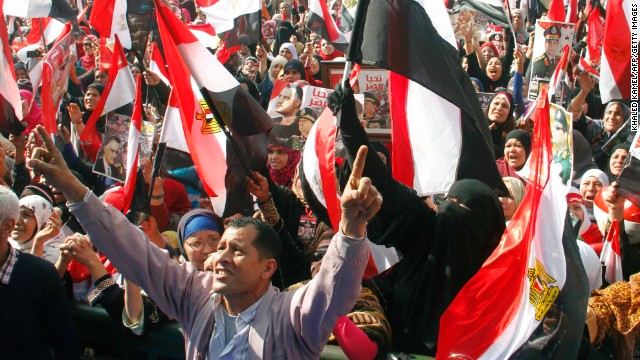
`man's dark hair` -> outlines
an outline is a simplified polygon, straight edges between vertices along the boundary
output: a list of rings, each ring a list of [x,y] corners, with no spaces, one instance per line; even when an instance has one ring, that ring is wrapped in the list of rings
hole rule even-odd
[[[114,135],[107,137],[107,138],[104,143],[105,145],[113,141],[117,142],[118,144],[122,144],[122,140],[117,136],[115,135]]]
[[[301,87],[296,84],[290,84],[285,87],[286,88],[291,88],[295,94],[295,98],[293,99],[298,99],[302,100],[303,96],[303,91]]]
[[[229,223],[229,228],[234,228],[239,229],[253,226],[257,232],[256,237],[253,241],[252,244],[258,251],[260,259],[273,258],[279,263],[282,250],[282,245],[280,239],[274,229],[266,223],[251,217],[243,217],[245,218],[235,219]]]

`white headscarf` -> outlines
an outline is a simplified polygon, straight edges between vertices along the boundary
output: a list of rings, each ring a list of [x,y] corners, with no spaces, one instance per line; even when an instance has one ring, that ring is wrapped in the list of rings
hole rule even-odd
[[[291,52],[293,56],[292,59],[298,59],[298,56],[296,48],[292,43],[283,43],[278,51],[278,54],[280,54],[280,51],[284,48],[285,48]]]
[[[589,177],[595,177],[602,182],[602,186],[606,186],[610,184],[608,178],[604,172],[598,169],[590,169],[584,173],[580,181],[580,185],[584,184]]]
[[[21,207],[25,207],[30,210],[33,211],[36,222],[36,227],[37,231],[41,230],[45,225],[52,213],[53,209],[50,203],[41,196],[34,195],[30,195],[24,197],[20,199],[19,203]]]
[[[602,265],[598,256],[591,246],[582,241],[579,240],[577,241],[583,266],[584,266],[589,282],[590,292],[594,290],[599,289],[602,285]]]
[[[514,200],[516,204],[516,209],[519,207],[524,197],[526,189],[524,183],[520,180],[516,178],[512,177],[503,177],[503,181],[507,187]]]
[[[271,71],[274,65],[278,64],[282,64],[283,68],[287,61],[288,61],[284,56],[278,55],[272,60],[270,67],[268,71],[268,75],[271,81],[274,82],[275,82],[276,79],[271,75]]]

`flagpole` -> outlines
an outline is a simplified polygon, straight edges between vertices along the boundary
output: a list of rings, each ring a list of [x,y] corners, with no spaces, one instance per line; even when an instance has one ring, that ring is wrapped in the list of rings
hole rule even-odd
[[[162,142],[167,127],[165,122],[163,120],[163,124],[160,135],[160,139],[154,160],[152,168],[152,174],[151,176],[149,190],[148,189],[149,199],[150,199],[152,195],[155,179],[160,173],[160,168],[162,164],[166,148],[166,142]]]
[[[520,45],[518,44],[514,28],[512,23],[511,16],[511,12],[509,6],[507,2],[506,11],[506,12],[508,24],[512,34],[514,43],[516,47],[518,47],[520,50]]]

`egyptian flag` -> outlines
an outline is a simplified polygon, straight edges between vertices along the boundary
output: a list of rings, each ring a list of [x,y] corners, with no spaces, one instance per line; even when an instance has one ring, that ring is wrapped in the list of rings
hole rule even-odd
[[[100,41],[100,71],[103,72],[107,71],[110,69],[113,57],[113,43],[110,39],[102,37],[99,41]]]
[[[607,1],[605,28],[600,72],[601,74],[599,85],[602,102],[603,104],[615,99],[627,99],[631,98],[631,48],[629,45],[631,22],[631,0],[611,0]]]
[[[63,34],[46,55],[42,61],[42,82],[41,95],[43,124],[49,134],[55,134],[57,130],[57,115],[60,103],[63,95],[67,90],[70,68],[75,65],[70,63],[71,46],[75,45],[71,30],[71,23],[67,22]],[[41,84],[33,84],[36,89]]]
[[[499,0],[461,0],[453,7],[452,13],[457,13],[460,11],[473,11],[480,12],[487,16],[492,24],[498,25],[504,28],[509,28],[509,21],[505,12],[503,3]],[[446,19],[448,22],[448,15]]]
[[[578,66],[581,71],[586,71],[593,75],[595,77],[599,79],[600,75],[600,73],[596,70],[589,64],[584,57],[580,56],[580,60],[579,61]]]
[[[151,57],[149,64],[149,70],[157,74],[160,78],[166,85],[170,86],[169,77],[168,71],[166,66],[162,55],[156,43],[153,42],[150,44],[151,50],[150,49]]]
[[[136,88],[134,104],[131,119],[128,136],[128,141],[126,165],[126,173],[124,189],[124,206],[123,213],[127,214],[130,208],[134,195],[137,177],[138,167],[138,161],[141,129],[142,125],[142,78],[140,74],[138,74],[136,80]]]
[[[5,0],[3,6],[4,14],[23,18],[44,18],[49,17],[74,21],[77,15],[66,0]]]
[[[182,124],[179,107],[173,90],[170,95],[164,118],[160,139],[155,161],[159,161],[160,167],[159,172],[160,176],[173,179],[187,186],[197,190],[204,195],[208,194],[195,168],[194,163],[190,154]],[[222,147],[222,152],[227,148]]]
[[[65,30],[65,23],[62,22],[50,17],[45,18],[31,19],[31,28],[27,37],[27,42],[30,44],[37,44],[41,47],[43,42],[48,45],[57,39]]]
[[[560,22],[564,21],[566,16],[565,14],[564,5],[564,1],[562,0],[551,0],[550,7],[549,7],[547,16],[550,21]]]
[[[123,47],[127,49],[132,49],[132,42],[127,20],[127,0],[100,0],[93,3],[89,22],[93,28],[97,31],[101,38],[106,38],[114,41],[117,34]]]
[[[212,25],[208,23],[203,24],[199,24],[193,25],[187,24],[187,26],[192,33],[204,46],[208,48],[213,49],[217,48],[220,41],[218,37],[216,36],[216,32]]]
[[[624,280],[623,274],[621,249],[620,242],[620,224],[618,220],[614,220],[611,224],[605,238],[605,243],[601,255],[601,261],[605,267],[605,272],[604,276],[606,281],[610,284]]]
[[[118,36],[116,36],[112,62],[111,66],[108,73],[108,81],[99,101],[88,120],[84,129],[80,135],[80,139],[83,149],[91,159],[95,162],[98,151],[102,143],[102,136],[98,131],[96,126],[99,119],[108,113],[134,102],[135,96],[135,81],[129,67],[128,62]]]
[[[382,1],[360,0],[349,50],[349,59],[357,63],[373,65],[391,70],[389,76],[389,91],[392,126],[392,170],[395,179],[415,189],[421,195],[446,192],[455,180],[471,178],[482,181],[494,189],[506,190],[496,167],[488,125],[468,76],[459,65],[459,57],[455,37],[443,2],[435,1],[425,8],[421,2],[410,0],[386,0]]]
[[[8,42],[8,33],[4,15],[0,9],[0,57],[0,65],[0,130],[4,131],[8,131],[15,134],[19,134],[26,129],[19,120],[23,119],[21,98],[19,93],[19,89],[17,85],[11,49]]]
[[[600,7],[595,7],[588,16],[588,25],[589,29],[587,37],[587,49],[591,62],[595,64],[600,63],[601,57],[601,48],[603,44],[605,27],[604,19],[601,14]]]
[[[549,87],[549,96],[551,102],[551,96],[555,95],[558,87],[563,80],[566,81],[566,70],[568,62],[568,57],[570,52],[570,48],[568,44],[565,44],[562,51],[562,55],[550,80]]]
[[[338,193],[335,166],[336,162],[335,153],[335,143],[337,131],[336,119],[329,108],[326,108],[314,124],[305,143],[302,160],[302,169],[300,175],[304,197],[319,220],[331,225],[335,232],[338,232],[342,212]],[[370,254],[363,278],[367,279],[378,274],[378,269],[372,255]],[[384,264],[380,264],[381,268],[385,268]]]
[[[225,56],[218,56],[219,62],[225,63],[229,55],[239,50],[238,36],[244,34],[248,36],[250,44],[257,44],[259,40],[260,26],[260,16],[262,9],[262,0],[196,0],[195,3],[206,16],[206,22],[212,25],[224,45],[223,49]]]
[[[221,204],[216,208],[216,212],[224,216],[238,212],[250,196],[246,191],[244,181],[247,166],[255,170],[264,169],[266,165],[267,133],[273,126],[273,121],[253,98],[241,88],[238,82],[211,53],[207,50],[178,18],[167,7],[156,3],[158,26],[164,49],[170,76],[182,120],[183,129],[187,145],[197,172],[209,196],[220,197],[211,201],[224,203],[224,212],[219,211]],[[224,136],[227,131],[232,135],[229,139],[230,145],[220,140],[219,136]],[[220,115],[220,119],[213,119],[215,111]],[[234,201],[221,200],[226,196]],[[213,105],[216,109],[209,109],[207,104]],[[231,146],[233,151],[227,151],[227,146]],[[224,124],[226,128],[221,128],[219,124]]]
[[[578,0],[569,0],[565,18],[563,22],[569,23],[576,24],[578,20]]]
[[[543,358],[576,359],[586,316],[584,306],[589,294],[586,276],[579,257],[575,234],[569,222],[565,222],[567,207],[564,189],[560,178],[551,171],[553,152],[552,148],[547,89],[546,85],[542,90],[535,116],[535,126],[529,165],[529,181],[523,201],[516,211],[503,236],[501,242],[474,277],[468,281],[441,317],[436,359],[445,359],[450,357],[476,359]]]
[[[349,35],[342,32],[338,27],[330,12],[327,2],[323,0],[309,0],[309,11],[306,28],[318,34],[323,38],[330,41],[338,51],[345,53],[349,46]]]
[[[621,250],[620,237],[621,226],[624,226],[624,231],[627,235],[631,243],[636,243],[640,234],[640,207],[628,199],[625,199],[624,204],[623,217],[624,221],[622,225],[616,221],[610,222],[608,215],[608,208],[603,198],[604,188],[595,196],[593,209],[598,227],[605,236],[605,241],[601,255],[601,261],[606,265],[605,280],[611,284],[616,281],[623,280],[622,263],[625,259]],[[619,194],[623,193],[620,188],[625,186],[622,185],[624,172],[630,169],[626,167],[618,180],[618,186],[617,190]],[[638,174],[636,169],[635,177],[633,177],[633,181],[638,182]],[[631,189],[637,195],[638,189]]]

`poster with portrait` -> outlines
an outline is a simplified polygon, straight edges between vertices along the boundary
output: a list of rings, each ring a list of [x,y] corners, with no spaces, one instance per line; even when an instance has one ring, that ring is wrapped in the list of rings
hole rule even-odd
[[[301,138],[306,139],[310,127],[303,126],[308,122],[315,122],[318,116],[327,106],[327,96],[334,90],[303,84],[290,83],[280,80],[276,80],[268,107],[267,112],[274,120],[276,124],[271,133],[276,137],[280,139]]]
[[[571,186],[573,163],[572,138],[573,114],[560,106],[555,104],[550,104],[550,125],[552,141],[553,155],[553,162],[552,167],[561,177],[563,184]]]
[[[367,65],[362,65],[353,91],[357,94],[362,94],[366,97],[363,106],[362,113],[358,112],[368,133],[372,133],[368,130],[375,129],[390,129],[390,116],[388,94],[388,70]],[[323,83],[333,90],[342,78],[344,69],[344,61],[337,61],[333,62],[323,62]],[[389,131],[384,132],[389,134]]]
[[[101,147],[98,152],[96,162],[94,165],[93,172],[115,180],[124,182],[126,174],[126,146],[127,146],[130,117],[126,115],[118,114],[112,112],[106,115],[105,132],[103,138]]]
[[[566,45],[572,46],[574,34],[574,24],[548,21],[537,21],[535,28],[535,39],[533,47],[529,88],[529,100],[536,100],[542,86],[549,83],[552,76],[562,55],[562,48]]]
[[[630,147],[629,155],[617,180],[616,179],[618,186],[616,190],[626,198],[637,206],[640,206],[640,131],[637,131],[635,136],[632,141]]]

